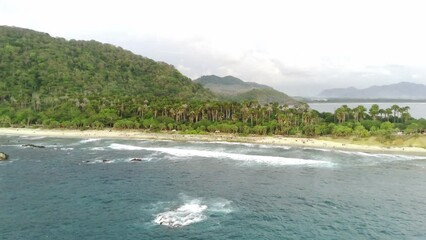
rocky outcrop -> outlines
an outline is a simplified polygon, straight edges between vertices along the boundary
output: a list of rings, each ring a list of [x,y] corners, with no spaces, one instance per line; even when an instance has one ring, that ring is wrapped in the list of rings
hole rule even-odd
[[[0,161],[7,160],[8,159],[8,155],[2,152],[0,152]]]
[[[140,162],[143,160],[140,158],[133,158],[129,161],[132,162]]]
[[[41,148],[45,148],[45,146],[30,144],[23,144],[22,147],[26,147]]]

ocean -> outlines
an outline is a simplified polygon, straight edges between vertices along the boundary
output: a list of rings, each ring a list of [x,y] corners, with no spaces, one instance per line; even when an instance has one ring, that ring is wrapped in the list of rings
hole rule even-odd
[[[10,160],[0,162],[0,239],[183,239],[426,239],[426,157],[367,153],[239,143],[154,141],[103,139],[72,139],[20,136],[0,136],[0,151],[10,155]],[[46,148],[24,147],[24,143]]]

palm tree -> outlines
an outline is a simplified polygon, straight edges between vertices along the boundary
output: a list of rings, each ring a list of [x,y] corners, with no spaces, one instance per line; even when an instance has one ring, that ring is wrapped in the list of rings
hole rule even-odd
[[[355,122],[358,122],[359,116],[359,112],[355,107],[352,111],[352,114],[354,118]]]
[[[273,108],[271,104],[268,104],[267,108],[266,109],[267,113],[268,111],[268,121],[270,121],[271,117],[271,113],[273,112]]]
[[[390,116],[391,116],[393,111],[392,110],[391,108],[387,108],[386,110],[385,108],[385,114],[387,118],[388,122],[390,120]]]
[[[402,120],[405,122],[407,122],[411,117],[411,115],[407,112],[403,112],[401,115]]]
[[[191,110],[189,113],[189,119],[191,123],[194,123],[195,119],[195,117],[196,115],[194,110]]]
[[[382,109],[379,109],[379,113],[382,120],[386,115],[386,110]]]
[[[411,116],[409,113],[409,111],[410,107],[408,106],[404,106],[406,107],[401,107],[399,111],[401,118],[404,122],[407,122],[408,120]]]
[[[346,116],[349,121],[350,113],[352,112],[351,108],[350,108],[346,105],[342,105],[342,108],[345,115],[344,121],[346,121]]]
[[[243,106],[245,107],[241,108],[241,112],[242,120],[245,124],[248,120],[249,114],[249,108],[247,106]]]
[[[390,109],[392,110],[393,115],[393,119],[394,119],[393,121],[395,124],[397,115],[399,113],[400,109],[400,107],[399,106],[395,104],[396,105],[392,105]]]
[[[359,120],[361,120],[362,121],[365,115],[366,108],[364,106],[360,105],[358,106],[357,107],[353,109],[353,115],[356,122]]]
[[[335,116],[338,121],[338,123],[341,123],[345,122],[345,118],[346,114],[345,114],[343,109],[341,107],[336,109],[334,115],[335,113]]]
[[[369,112],[369,113],[373,120],[376,120],[377,115],[379,114],[379,110],[380,110],[378,105],[376,104],[374,104],[370,107]]]
[[[174,108],[170,108],[169,113],[170,111],[171,117],[175,119],[176,114],[176,110],[175,112]]]
[[[343,123],[345,122],[348,117],[349,119],[349,114],[351,111],[351,109],[346,105],[342,105],[342,106],[335,110],[335,116],[339,123]]]

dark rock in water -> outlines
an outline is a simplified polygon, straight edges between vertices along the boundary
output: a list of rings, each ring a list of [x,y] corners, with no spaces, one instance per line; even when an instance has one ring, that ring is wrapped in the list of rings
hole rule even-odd
[[[21,146],[26,147],[41,148],[45,148],[45,146],[30,144],[24,144]]]
[[[101,161],[104,163],[108,163],[112,161],[110,160],[105,159]]]
[[[0,161],[5,160],[9,159],[8,158],[8,155],[2,152],[0,152]]]
[[[134,162],[140,162],[143,160],[140,158],[133,158],[129,161]]]

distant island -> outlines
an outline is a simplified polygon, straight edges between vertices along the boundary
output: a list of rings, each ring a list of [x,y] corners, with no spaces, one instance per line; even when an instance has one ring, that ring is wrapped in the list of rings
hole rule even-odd
[[[345,88],[336,88],[323,90],[318,96],[323,98],[346,99],[398,99],[421,100],[426,100],[426,85],[407,82],[400,82],[400,83],[378,86],[373,86],[368,88],[362,89],[358,89],[353,87]]]
[[[417,139],[426,129],[426,119],[412,119],[408,107],[395,105],[382,110],[377,104],[368,109],[361,105],[353,108],[343,105],[334,112],[321,113],[310,108],[308,104],[297,101],[270,87],[254,83],[248,83],[234,77],[205,76],[193,81],[181,73],[170,64],[155,61],[115,46],[94,41],[82,41],[54,38],[45,33],[14,27],[0,26],[0,123],[0,127],[70,129],[86,130],[91,129],[136,129],[149,132],[177,132],[185,134],[194,134],[225,133],[243,136],[253,135],[274,135],[302,137],[331,136],[335,138],[376,139],[376,142],[394,144],[400,137]],[[413,146],[419,144],[414,141]]]

